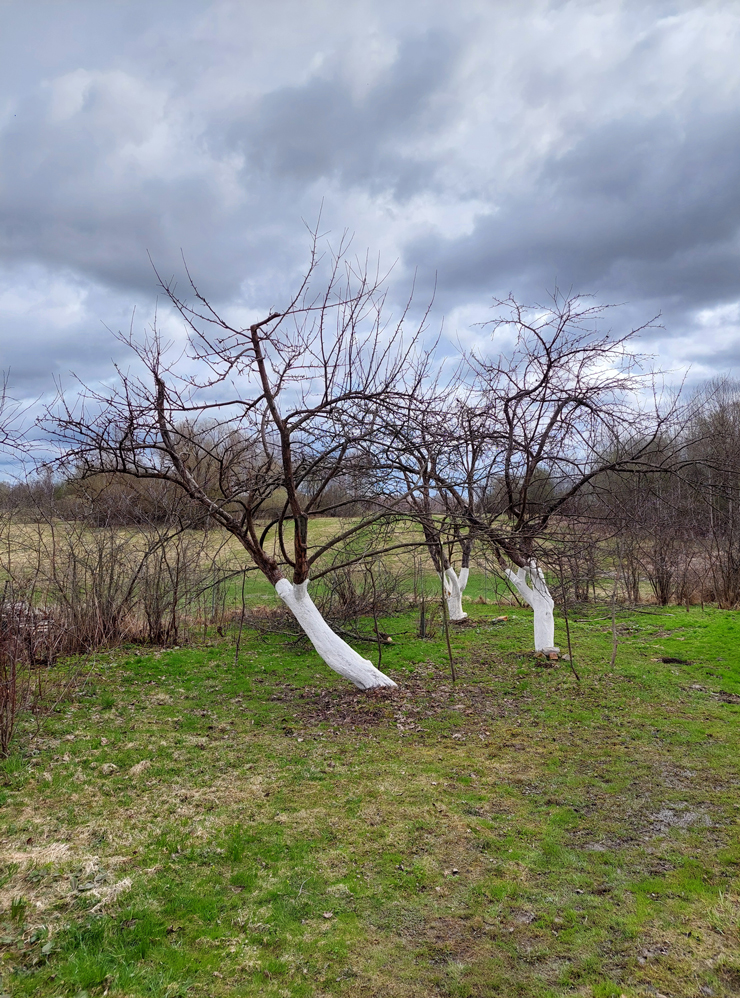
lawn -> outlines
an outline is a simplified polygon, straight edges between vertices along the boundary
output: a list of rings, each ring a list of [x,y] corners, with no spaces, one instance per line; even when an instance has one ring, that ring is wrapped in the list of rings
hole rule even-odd
[[[86,681],[49,715],[19,732],[16,754],[3,764],[0,821],[4,846],[0,893],[3,990],[13,996],[405,996],[668,996],[674,998],[740,994],[740,653],[740,617],[730,612],[651,608],[619,615],[619,650],[611,669],[611,622],[574,616],[570,627],[580,685],[566,662],[544,668],[525,652],[532,642],[529,610],[467,602],[470,620],[451,633],[458,680],[452,684],[443,633],[420,641],[415,613],[382,622],[395,641],[383,649],[382,668],[400,683],[399,691],[359,694],[325,669],[311,649],[278,637],[245,636],[237,666],[232,641],[168,650],[126,647],[89,661]]]

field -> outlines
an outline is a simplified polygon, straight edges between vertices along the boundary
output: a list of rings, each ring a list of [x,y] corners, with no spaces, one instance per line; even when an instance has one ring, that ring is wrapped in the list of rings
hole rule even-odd
[[[382,668],[401,684],[397,693],[359,694],[325,669],[311,649],[276,636],[246,634],[236,666],[233,641],[214,639],[203,647],[164,649],[125,647],[90,659],[85,681],[49,715],[19,732],[16,754],[2,764],[2,963],[4,992],[13,996],[404,996],[661,996],[683,998],[740,994],[740,653],[740,618],[731,612],[654,608],[619,615],[617,664],[611,669],[611,622],[574,615],[571,626],[577,680],[566,662],[545,669],[530,656],[530,611],[468,601],[469,622],[451,633],[458,679],[451,681],[444,636],[419,640],[416,613],[382,621],[395,643],[383,647]]]

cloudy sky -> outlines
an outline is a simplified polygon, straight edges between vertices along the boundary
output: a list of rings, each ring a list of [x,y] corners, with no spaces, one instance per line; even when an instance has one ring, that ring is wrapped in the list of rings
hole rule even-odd
[[[415,271],[421,300],[437,281],[435,322],[444,316],[446,334],[469,344],[495,295],[540,302],[556,286],[625,305],[611,316],[616,329],[662,314],[663,329],[651,332],[644,344],[676,377],[690,366],[692,381],[740,366],[740,4],[731,2],[475,0],[240,0],[236,3],[188,0],[0,0],[0,368],[9,369],[16,396],[29,398],[50,390],[54,377],[108,378],[120,349],[105,328],[128,328],[133,307],[142,326],[155,307],[156,283],[148,253],[164,274],[179,273],[181,250],[204,292],[226,307],[257,315],[281,301],[305,266],[308,241],[303,220],[314,221],[323,202],[323,227],[337,237],[348,228],[357,250],[369,249],[394,266],[392,298],[400,298]]]

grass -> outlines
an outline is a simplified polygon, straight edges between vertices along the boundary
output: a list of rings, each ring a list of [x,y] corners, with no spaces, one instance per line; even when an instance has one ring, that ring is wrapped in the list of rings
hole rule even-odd
[[[360,695],[324,668],[310,648],[250,635],[235,669],[231,643],[172,650],[125,649],[99,658],[87,684],[35,731],[21,732],[18,753],[2,764],[0,927],[4,991],[15,996],[390,996],[666,996],[735,995],[740,991],[740,803],[739,785],[740,617],[730,612],[658,608],[619,616],[620,648],[612,671],[610,621],[575,619],[571,626],[581,685],[564,664],[545,669],[523,652],[531,642],[530,612],[468,602],[470,621],[452,632],[459,679],[451,684],[443,635],[421,642],[413,615],[382,621],[396,642],[383,648],[383,668],[401,684],[397,694]]]

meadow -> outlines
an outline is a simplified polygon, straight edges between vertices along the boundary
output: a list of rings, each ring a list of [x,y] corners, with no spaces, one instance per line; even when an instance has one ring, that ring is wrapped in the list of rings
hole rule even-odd
[[[383,669],[399,683],[398,691],[357,692],[327,670],[307,644],[280,636],[246,631],[235,663],[233,634],[179,649],[126,646],[88,656],[76,687],[43,715],[25,720],[13,754],[2,763],[0,939],[4,993],[15,996],[371,996],[592,996],[598,998],[730,996],[740,992],[740,734],[740,618],[731,611],[650,607],[617,613],[618,651],[612,668],[612,624],[603,610],[574,608],[570,622],[576,676],[567,661],[544,667],[532,657],[530,610],[467,599],[468,622],[451,630],[457,681],[452,683],[443,630],[427,640],[418,638],[418,610],[384,619]],[[48,670],[49,690],[69,664],[62,662]],[[470,595],[482,595],[483,579],[475,578]],[[375,647],[357,646],[375,660]]]

